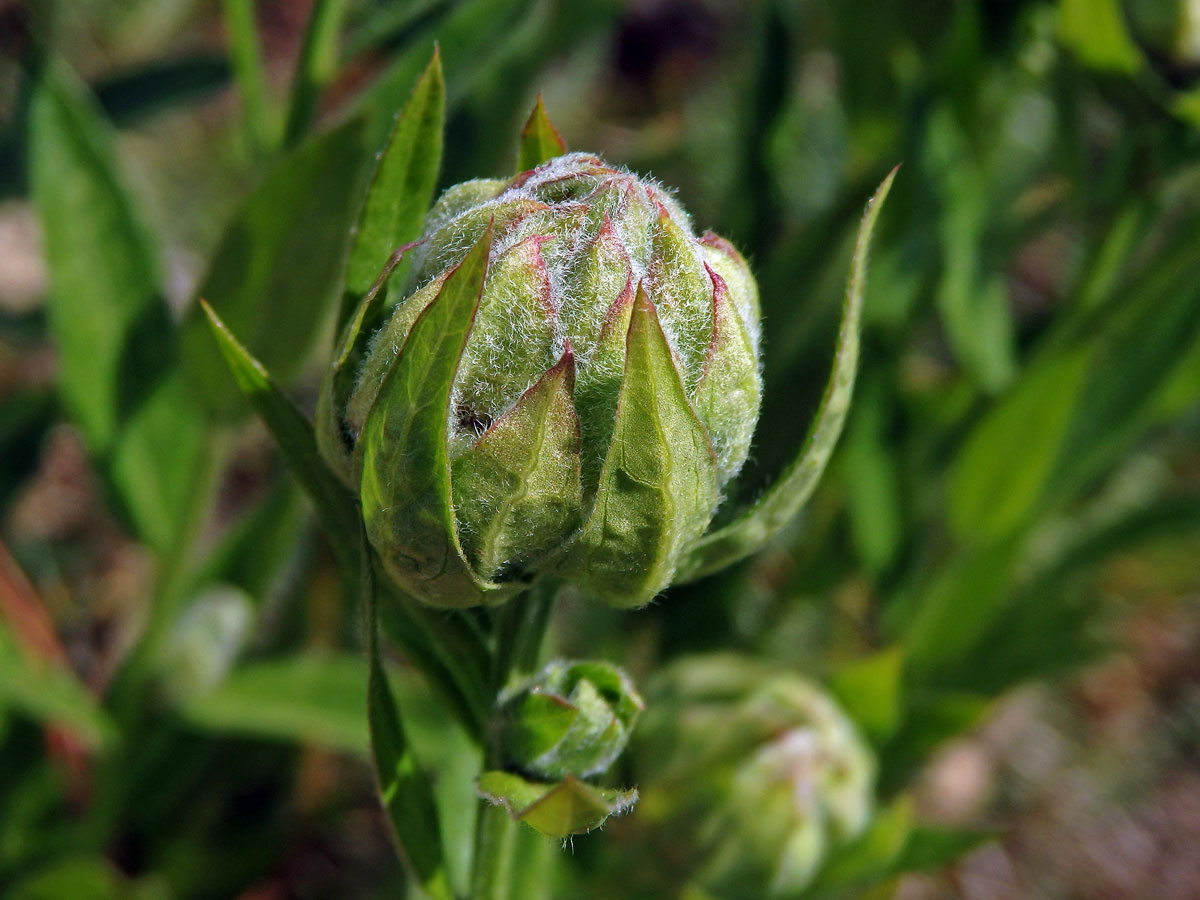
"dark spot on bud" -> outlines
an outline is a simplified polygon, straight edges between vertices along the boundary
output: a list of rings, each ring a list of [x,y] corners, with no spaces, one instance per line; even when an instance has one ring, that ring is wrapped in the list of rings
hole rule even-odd
[[[458,428],[464,431],[469,431],[481,436],[490,427],[494,420],[489,416],[474,409],[464,403],[458,403],[455,408],[455,420]]]

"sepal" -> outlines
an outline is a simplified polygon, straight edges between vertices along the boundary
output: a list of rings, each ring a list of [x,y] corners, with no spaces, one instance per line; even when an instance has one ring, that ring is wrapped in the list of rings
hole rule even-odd
[[[480,577],[489,579],[533,564],[570,535],[583,517],[579,467],[580,429],[572,398],[575,378],[574,358],[569,344],[559,361],[468,449],[452,463],[452,487],[459,540]]]
[[[477,781],[477,791],[481,797],[494,805],[503,806],[514,820],[523,822],[544,835],[560,839],[590,831],[603,825],[608,818],[628,812],[638,801],[637,789],[620,790],[595,787],[570,776],[558,783],[546,783],[527,780],[522,776],[502,771],[490,771],[482,774]]]
[[[588,519],[560,565],[560,574],[577,580],[615,607],[643,606],[671,582],[681,551],[705,531],[718,501],[716,460],[706,432],[690,405],[655,308],[641,286],[632,307],[626,341],[626,356],[612,438],[600,476],[599,487]]]
[[[501,600],[519,586],[505,588],[477,577],[466,560],[458,540],[451,503],[447,423],[450,412],[452,387],[463,349],[474,320],[485,281],[492,230],[489,226],[477,243],[444,282],[435,300],[416,318],[401,351],[385,377],[355,448],[361,462],[360,496],[367,535],[389,575],[406,590],[429,604],[447,607],[463,607]]]

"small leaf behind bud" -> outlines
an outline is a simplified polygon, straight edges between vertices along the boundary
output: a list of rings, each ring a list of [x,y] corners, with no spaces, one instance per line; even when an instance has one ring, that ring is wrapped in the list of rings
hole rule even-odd
[[[517,172],[531,169],[550,159],[566,153],[566,143],[548,117],[540,92],[534,107],[521,133],[517,164]]]

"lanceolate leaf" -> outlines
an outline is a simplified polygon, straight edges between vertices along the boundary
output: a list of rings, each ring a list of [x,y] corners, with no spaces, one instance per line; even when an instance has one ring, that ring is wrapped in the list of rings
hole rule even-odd
[[[628,812],[638,800],[637,789],[619,790],[594,787],[570,775],[563,781],[555,783],[531,782],[518,775],[501,771],[490,771],[482,774],[477,783],[479,794],[493,804],[504,806],[515,820],[523,822],[541,833],[551,837],[560,838],[587,832],[602,825],[611,816]]]
[[[299,370],[333,308],[352,223],[360,202],[363,175],[369,156],[362,144],[360,122],[353,121],[307,142],[283,159],[253,192],[224,235],[197,295],[204,298],[273,376],[285,382]],[[185,323],[185,358],[194,384],[215,413],[228,414],[237,409],[237,395],[198,306]]]
[[[541,93],[521,133],[517,165],[518,172],[531,169],[548,160],[566,152],[566,143],[551,122],[546,111]]]
[[[430,781],[422,770],[405,734],[399,712],[380,657],[377,630],[376,597],[371,550],[359,528],[362,599],[368,654],[367,704],[373,763],[381,797],[403,857],[424,891],[433,900],[453,900],[445,865],[436,806]]]
[[[59,390],[136,532],[151,545],[163,551],[179,539],[194,500],[194,487],[200,477],[203,435],[198,410],[176,367],[176,335],[160,291],[155,245],[139,220],[117,170],[111,131],[80,85],[58,64],[50,62],[36,74],[31,113],[31,170],[34,201],[42,222],[51,277],[50,324],[60,352]]]
[[[393,252],[401,245],[415,240],[420,236],[426,212],[431,203],[441,159],[445,93],[440,56],[436,51],[400,114],[372,179],[352,241],[346,276],[347,299],[343,301],[343,310],[347,313],[370,288]]]
[[[643,606],[670,583],[682,548],[708,525],[718,500],[716,460],[706,432],[689,404],[670,349],[651,301],[639,286],[630,321],[625,362],[612,441],[605,460],[593,508],[561,566],[562,573],[603,590],[604,601],[615,606]]]
[[[450,496],[450,465],[447,434],[453,379],[478,306],[487,267],[492,231],[490,225],[474,248],[446,280],[436,299],[417,318],[367,417],[356,448],[361,460],[361,500],[368,536],[396,581],[413,593],[437,606],[459,607],[477,605],[494,586],[477,578],[467,564],[458,540]]]
[[[204,304],[214,334],[238,385],[273,434],[290,468],[314,503],[320,519],[345,571],[358,579],[365,577],[355,537],[360,531],[360,519],[351,495],[318,455],[311,424],[271,380],[263,367],[240,345],[210,307]],[[481,734],[488,700],[482,697],[486,666],[486,651],[463,622],[443,615],[435,620],[430,611],[403,595],[389,595],[389,613],[396,619],[406,653],[427,676],[450,692],[454,711],[471,734]]]
[[[159,273],[155,249],[117,172],[111,131],[83,89],[62,67],[48,62],[36,80],[31,106],[30,164],[33,198],[42,223],[51,278],[50,323],[60,350],[59,390],[94,452],[104,452],[115,438],[122,419],[135,404],[137,387],[128,368],[140,352],[155,360],[154,345],[161,355],[170,330],[165,307],[159,295]],[[144,371],[135,373],[150,382],[156,372]]]
[[[293,145],[307,132],[315,116],[321,92],[336,72],[338,63],[338,40],[342,22],[346,12],[347,0],[317,0],[312,5],[302,47],[293,78],[291,102],[284,132],[284,145]]]
[[[688,550],[679,569],[677,581],[692,580],[723,568],[753,553],[795,517],[812,493],[830,457],[842,429],[850,403],[856,374],[869,242],[879,214],[896,174],[894,169],[883,182],[868,205],[859,230],[832,370],[820,407],[798,455],[779,478],[746,513],[731,523],[704,536]]]
[[[236,339],[211,306],[201,301],[214,337],[239,388],[271,431],[291,469],[313,501],[322,522],[347,571],[354,571],[358,561],[355,536],[359,528],[357,511],[350,494],[328,468],[318,454],[312,427],[304,415],[276,386],[265,369]]]
[[[966,439],[948,478],[950,523],[961,537],[980,543],[999,539],[1026,522],[1041,500],[1069,427],[1094,353],[1089,345],[1046,359],[1045,363],[1031,367],[1016,387],[983,418]],[[1021,447],[1021,453],[1013,453],[1013,447]]]
[[[353,486],[351,449],[344,433],[342,419],[347,402],[361,371],[361,362],[382,318],[387,286],[393,273],[415,244],[406,244],[395,250],[369,290],[358,302],[345,324],[332,362],[322,382],[315,412],[316,439],[319,448],[335,471],[347,484]],[[344,299],[351,299],[348,293]]]
[[[363,719],[360,703],[367,680],[367,669],[360,657],[351,654],[323,655],[309,653],[251,663],[240,667],[213,690],[185,703],[181,709],[184,718],[194,726],[221,734],[241,734],[261,738],[309,744],[361,755],[367,754],[369,742],[367,724]]]
[[[4,621],[0,618],[0,716],[11,708],[42,722],[53,724],[68,730],[73,736],[93,748],[99,747],[115,736],[114,724],[91,693],[68,669],[53,662],[35,659],[16,643]]]

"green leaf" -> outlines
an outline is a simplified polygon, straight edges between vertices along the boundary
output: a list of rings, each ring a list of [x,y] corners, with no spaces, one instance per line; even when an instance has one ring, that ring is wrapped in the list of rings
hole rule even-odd
[[[1176,365],[1185,359],[1194,342],[1200,338],[1200,222],[1179,230],[1182,236],[1170,253],[1159,258],[1145,281],[1128,292],[1095,342],[1098,346],[1051,480],[1056,496],[1066,499],[1116,462],[1153,421],[1155,396],[1171,380]]]
[[[308,131],[314,118],[321,92],[335,74],[338,66],[338,39],[348,0],[315,0],[311,9],[292,84],[291,101],[284,131],[284,146],[294,146]]]
[[[237,669],[216,689],[184,705],[180,712],[193,726],[220,733],[235,733],[261,738],[316,745],[365,756],[369,748],[368,726],[361,713],[362,698],[367,686],[367,668],[357,655],[328,655],[307,654],[247,664]]]
[[[17,645],[5,624],[0,620],[0,711],[11,708],[42,722],[64,728],[90,748],[99,748],[115,736],[115,726],[92,693],[69,671],[55,664],[32,659]]]
[[[231,43],[230,53],[234,73],[241,96],[245,136],[253,151],[260,154],[273,144],[272,135],[276,130],[272,122],[271,110],[268,104],[265,69],[262,50],[258,39],[254,0],[224,0],[224,19]]]
[[[60,900],[67,897],[77,900],[136,900],[137,893],[129,891],[129,886],[112,863],[102,856],[80,856],[56,861],[11,884],[5,895],[10,900]]]
[[[967,854],[997,837],[996,832],[965,829],[918,826],[911,831],[900,855],[894,864],[894,870],[898,873],[930,870],[944,867],[960,859]]]
[[[36,76],[31,113],[31,155],[33,198],[42,222],[52,286],[48,318],[60,354],[59,390],[136,532],[159,551],[173,547],[191,514],[198,479],[202,479],[203,434],[195,401],[175,368],[176,334],[160,292],[156,248],[140,221],[117,170],[111,130],[74,78],[56,63],[48,63]]]
[[[201,301],[214,337],[239,388],[271,431],[291,469],[313,501],[322,523],[346,571],[353,572],[357,563],[357,551],[353,542],[359,528],[359,517],[351,495],[326,465],[318,453],[312,427],[305,416],[274,384],[264,367],[247,352],[207,303]]]
[[[1008,395],[993,407],[968,436],[954,462],[948,477],[950,524],[961,537],[979,543],[999,539],[1027,521],[1042,498],[1065,439],[1093,356],[1089,346],[1036,363]]]
[[[994,206],[986,177],[949,105],[930,116],[926,142],[926,167],[943,208],[937,224],[941,243],[942,269],[935,298],[948,341],[965,370],[983,390],[993,394],[1007,386],[1016,369],[1014,327],[1002,274],[987,270],[984,260]]]
[[[140,401],[144,387],[160,371],[170,332],[168,313],[160,295],[157,251],[117,171],[112,132],[86,91],[62,66],[49,61],[35,77],[30,114],[30,162],[33,199],[42,224],[51,281],[49,324],[59,350],[59,390],[93,453],[104,453],[115,439],[121,422]]]
[[[846,496],[852,536],[859,557],[869,572],[878,574],[891,565],[901,551],[904,538],[904,503],[902,495],[899,453],[887,434],[893,394],[889,376],[876,376],[860,388],[844,440],[843,460],[846,474],[840,480]]]
[[[489,592],[497,600],[506,592],[475,576],[464,556],[458,539],[450,493],[450,466],[447,434],[453,379],[478,306],[487,269],[492,233],[490,225],[476,245],[445,281],[439,293],[414,322],[406,342],[385,379],[358,440],[357,453],[361,454],[361,503],[368,536],[392,578],[416,596],[434,605],[453,607],[477,606]]]
[[[253,192],[225,232],[198,293],[215,310],[255,357],[284,383],[299,371],[330,313],[340,279],[352,223],[360,203],[362,179],[369,156],[362,146],[360,121],[352,121],[307,142],[281,160]],[[215,413],[227,415],[238,409],[237,397],[198,304],[185,320],[185,360],[195,386]]]
[[[1002,613],[1010,599],[1014,562],[1019,543],[1016,538],[1001,543],[969,551],[942,567],[922,594],[915,614],[907,624],[903,634],[910,670],[923,678],[931,678],[936,672],[971,661],[979,667],[987,666],[987,648],[980,645],[979,640],[993,620]]]
[[[521,132],[516,171],[520,172],[534,168],[544,162],[567,152],[566,143],[549,119],[541,93],[539,93],[534,107]]]
[[[352,242],[346,276],[346,289],[349,299],[343,301],[344,309],[351,310],[371,287],[396,247],[419,239],[435,188],[442,152],[445,89],[440,56],[436,51],[398,117],[371,181]]]
[[[406,244],[395,250],[369,290],[361,299],[344,325],[336,353],[322,381],[315,411],[316,445],[335,473],[350,487],[357,487],[353,471],[352,447],[344,426],[347,403],[362,374],[363,364],[372,340],[383,320],[387,286],[393,273],[415,244]],[[353,294],[347,293],[342,300],[352,299]]]
[[[1094,68],[1132,74],[1142,67],[1142,57],[1127,31],[1119,0],[1059,0],[1059,37],[1063,44],[1074,52],[1084,64]]]
[[[482,741],[471,736],[447,717],[445,708],[431,689],[432,683],[406,667],[388,668],[389,680],[402,713],[406,736],[416,755],[432,771],[433,791],[441,827],[443,853],[457,896],[467,896],[473,841],[479,807],[474,782],[483,765]]]
[[[904,656],[902,647],[897,646],[839,667],[829,679],[829,687],[846,711],[874,745],[878,746],[894,733],[901,721],[904,700],[902,679]]]
[[[528,781],[518,775],[501,771],[490,771],[482,774],[476,782],[480,795],[491,803],[506,808],[514,820],[523,822],[542,834],[557,838],[588,832],[600,826],[611,816],[628,812],[638,800],[637,789],[621,790],[598,788],[570,776],[561,782],[550,784]]]
[[[405,861],[426,894],[434,900],[453,900],[442,845],[438,813],[431,785],[422,769],[406,736],[400,715],[380,657],[376,608],[377,597],[372,552],[360,528],[362,609],[367,637],[368,670],[367,705],[373,766],[381,798]]]
[[[103,465],[104,474],[116,489],[119,501],[141,537],[157,550],[168,554],[176,551],[198,506],[207,504],[209,480],[203,412],[198,405],[182,373],[175,369],[161,379],[122,425]]]
[[[777,480],[751,508],[734,521],[705,535],[685,552],[676,580],[681,582],[694,580],[721,569],[755,552],[794,519],[815,488],[841,432],[853,392],[859,349],[859,326],[862,310],[870,237],[897,170],[893,170],[883,182],[868,205],[859,229],[833,365],[820,407],[797,456]]]
[[[604,602],[621,607],[643,606],[670,584],[683,548],[706,528],[718,501],[716,458],[705,430],[688,401],[676,364],[653,305],[640,285],[632,307],[626,341],[626,356],[611,443],[602,469],[594,504],[579,534],[569,548],[558,570],[594,591]]]

